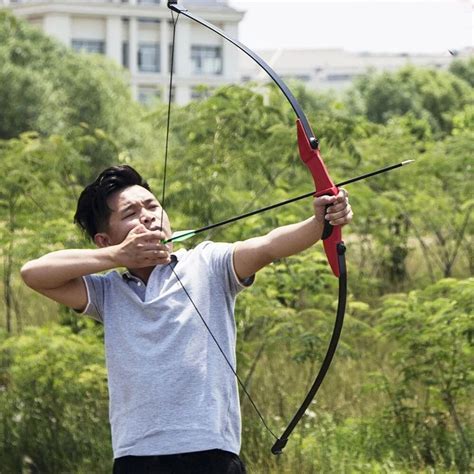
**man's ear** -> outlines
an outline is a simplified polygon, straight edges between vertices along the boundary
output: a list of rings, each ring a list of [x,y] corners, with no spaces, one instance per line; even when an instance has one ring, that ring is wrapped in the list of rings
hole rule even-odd
[[[97,246],[97,247],[102,248],[107,247],[111,245],[111,240],[107,233],[96,233],[94,237],[94,241]]]

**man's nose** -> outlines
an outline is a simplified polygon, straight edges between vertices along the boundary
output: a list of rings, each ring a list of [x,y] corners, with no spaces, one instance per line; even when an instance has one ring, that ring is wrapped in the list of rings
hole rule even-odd
[[[156,221],[156,216],[151,211],[144,209],[143,209],[141,213],[140,219],[141,223],[145,224],[146,223],[152,223]]]

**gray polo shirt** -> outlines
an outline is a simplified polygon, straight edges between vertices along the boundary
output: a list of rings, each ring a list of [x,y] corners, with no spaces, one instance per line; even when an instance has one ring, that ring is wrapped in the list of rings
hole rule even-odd
[[[84,277],[88,295],[88,303],[84,313],[104,323],[105,343],[110,405],[109,410],[114,458],[130,455],[158,455],[218,449],[239,453],[241,424],[238,391],[236,379],[170,267],[174,269],[234,368],[236,364],[235,350],[236,334],[234,315],[235,296],[244,287],[235,274],[232,259],[233,245],[220,243],[204,242],[191,251],[179,250],[170,265],[155,267],[146,285],[131,274],[113,271],[103,275],[95,274]]]

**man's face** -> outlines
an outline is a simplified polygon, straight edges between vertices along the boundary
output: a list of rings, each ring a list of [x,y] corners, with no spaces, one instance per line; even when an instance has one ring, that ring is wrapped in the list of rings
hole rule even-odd
[[[148,230],[161,230],[165,233],[165,238],[170,238],[172,234],[169,220],[167,215],[154,195],[149,191],[142,187],[137,185],[133,185],[116,192],[108,198],[107,203],[112,212],[109,219],[108,228],[106,233],[110,240],[109,245],[115,245],[121,243],[132,229],[141,224]]]

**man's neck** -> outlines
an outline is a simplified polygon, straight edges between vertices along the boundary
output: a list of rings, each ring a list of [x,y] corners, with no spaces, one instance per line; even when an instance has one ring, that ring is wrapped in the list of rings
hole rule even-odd
[[[140,278],[146,285],[148,282],[148,280],[151,274],[155,267],[153,266],[151,267],[140,268],[134,269],[128,268],[127,270],[134,276]]]

